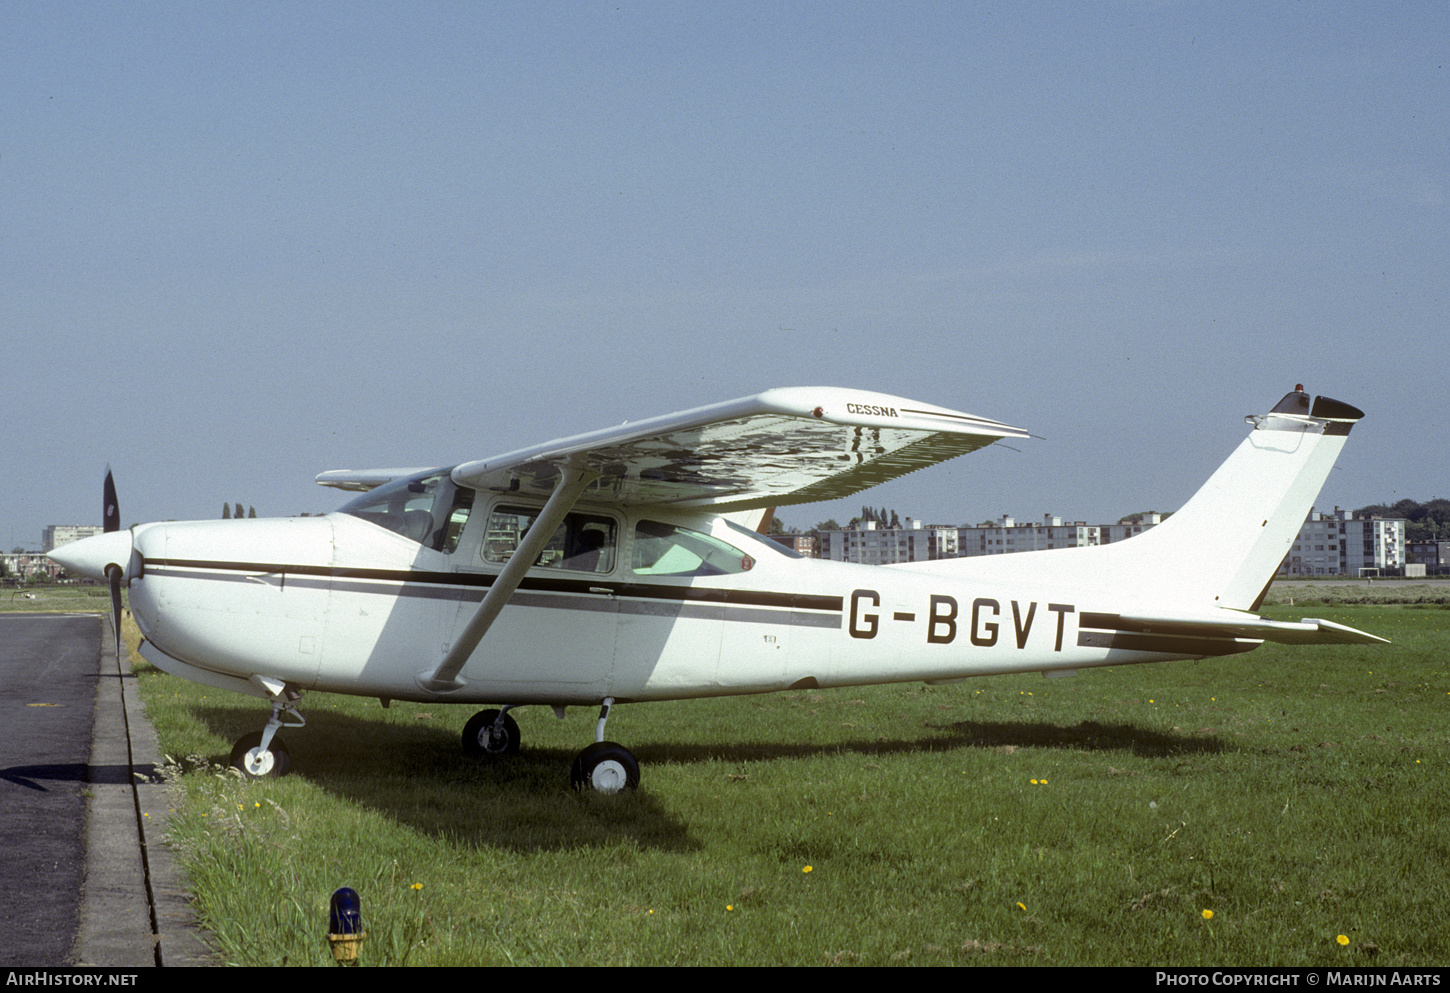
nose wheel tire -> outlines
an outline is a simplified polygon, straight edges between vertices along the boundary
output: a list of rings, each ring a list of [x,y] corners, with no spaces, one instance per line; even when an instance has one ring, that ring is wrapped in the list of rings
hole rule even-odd
[[[466,724],[462,734],[462,743],[464,754],[472,756],[498,756],[518,753],[520,746],[520,730],[515,720],[505,713],[501,726],[495,731],[494,726],[499,714],[499,710],[484,710],[474,715]]]
[[[230,765],[238,769],[248,778],[284,777],[290,770],[290,754],[281,739],[274,735],[267,750],[261,749],[262,731],[247,734],[237,741],[230,755]]]
[[[638,762],[628,750],[614,742],[596,742],[579,753],[571,769],[571,784],[577,790],[588,790],[604,794],[612,794],[639,787],[640,774]]]

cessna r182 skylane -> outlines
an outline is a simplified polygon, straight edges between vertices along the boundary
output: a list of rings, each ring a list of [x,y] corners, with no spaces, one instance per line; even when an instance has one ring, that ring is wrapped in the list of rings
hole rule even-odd
[[[1112,545],[877,567],[803,558],[754,531],[776,506],[835,499],[1025,432],[996,421],[892,396],[829,388],[784,389],[586,434],[451,468],[325,471],[316,481],[363,494],[324,517],[148,524],[121,531],[108,473],[105,532],[50,553],[69,573],[109,579],[118,633],[122,585],[144,639],[140,654],[167,673],[269,700],[272,710],[264,729],[238,741],[231,761],[250,776],[284,775],[291,762],[276,730],[304,724],[297,704],[307,689],[414,701],[489,704],[463,730],[463,749],[478,756],[514,753],[521,739],[510,709],[527,704],[601,706],[595,743],[580,752],[571,769],[574,786],[609,792],[638,785],[639,765],[626,749],[603,738],[610,707],[618,703],[920,680],[935,683],[1006,671],[1069,675],[1084,667],[1202,658],[1250,651],[1266,640],[1299,644],[1384,642],[1381,638],[1324,620],[1272,621],[1254,614],[1361,411],[1300,387],[1266,414],[1249,416],[1250,435],[1184,507],[1152,531]]]

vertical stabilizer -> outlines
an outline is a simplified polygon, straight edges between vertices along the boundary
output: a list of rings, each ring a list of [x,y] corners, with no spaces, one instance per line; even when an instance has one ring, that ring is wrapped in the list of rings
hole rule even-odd
[[[1324,397],[1311,398],[1299,388],[1285,396],[1269,413],[1245,418],[1254,427],[1249,435],[1188,502],[1164,522],[1131,539],[1104,546],[1024,553],[926,564],[932,571],[969,568],[982,577],[1029,580],[1049,575],[1053,582],[1116,592],[1142,602],[1171,603],[1182,607],[1254,610],[1302,526],[1352,428],[1364,414],[1353,406]]]
[[[1254,609],[1297,536],[1354,424],[1364,412],[1324,396],[1311,400],[1301,389],[1286,395],[1268,414],[1247,417],[1254,430],[1187,503],[1160,526],[1116,547],[1124,561],[1115,564],[1141,573],[1145,582],[1169,569],[1187,571],[1184,592],[1197,601],[1237,609]]]

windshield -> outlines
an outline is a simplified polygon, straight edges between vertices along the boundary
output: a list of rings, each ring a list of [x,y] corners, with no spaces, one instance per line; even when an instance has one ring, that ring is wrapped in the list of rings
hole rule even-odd
[[[384,528],[440,552],[451,553],[456,548],[473,503],[474,490],[453,485],[449,469],[438,469],[394,480],[350,501],[338,510]]]

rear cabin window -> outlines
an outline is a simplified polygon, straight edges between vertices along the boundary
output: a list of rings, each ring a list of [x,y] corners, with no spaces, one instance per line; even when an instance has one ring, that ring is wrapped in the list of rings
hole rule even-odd
[[[617,527],[614,520],[607,517],[571,512],[556,530],[535,562],[533,567],[594,573],[608,573],[614,568],[617,540]],[[539,508],[496,506],[489,516],[481,551],[484,562],[500,565],[507,563],[541,512]]]
[[[734,546],[704,533],[658,522],[642,520],[635,527],[632,545],[632,570],[636,575],[686,577],[736,574],[750,570],[754,565],[754,559]]]

